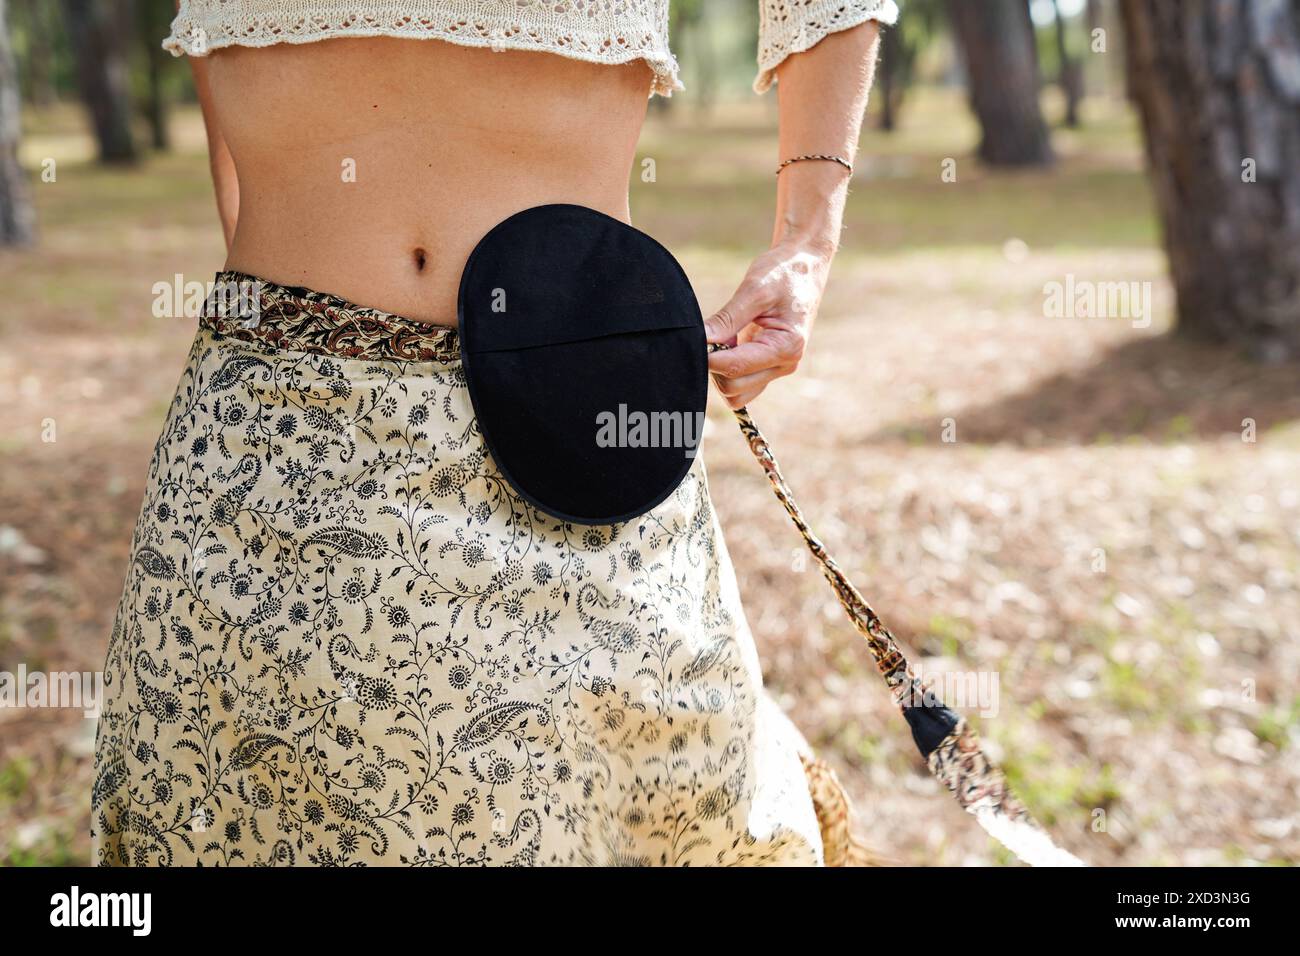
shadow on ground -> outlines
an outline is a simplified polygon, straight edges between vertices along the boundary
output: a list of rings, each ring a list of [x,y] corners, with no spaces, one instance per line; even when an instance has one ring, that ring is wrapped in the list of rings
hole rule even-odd
[[[1167,334],[1129,341],[1104,351],[1086,368],[1067,370],[1042,379],[1030,388],[954,414],[959,441],[980,444],[1007,444],[1027,447],[1058,444],[1101,444],[1141,438],[1157,443],[1242,436],[1251,420],[1258,435],[1300,418],[1300,361],[1263,365],[1227,350],[1223,346]],[[867,439],[876,444],[934,432],[934,418],[930,417],[888,426]]]

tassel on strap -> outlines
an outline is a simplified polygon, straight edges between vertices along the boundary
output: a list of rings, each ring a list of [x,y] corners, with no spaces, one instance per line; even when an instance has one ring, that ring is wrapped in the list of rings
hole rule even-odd
[[[891,632],[837,565],[805,520],[786,483],[769,445],[744,407],[734,412],[752,453],[763,468],[774,491],[820,567],[858,633],[863,637],[895,702],[910,725],[914,739],[931,772],[986,831],[1027,864],[1038,866],[1082,866],[1084,862],[1056,846],[1011,790],[1002,770],[987,756],[973,728],[926,690],[913,672]]]

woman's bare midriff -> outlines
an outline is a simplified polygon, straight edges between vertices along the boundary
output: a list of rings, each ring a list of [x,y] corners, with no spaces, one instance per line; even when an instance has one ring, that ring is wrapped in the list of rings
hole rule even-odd
[[[547,53],[468,48],[430,40],[361,38],[254,49],[228,48],[212,53],[209,73],[216,116],[235,162],[239,184],[238,223],[226,267],[284,284],[300,285],[419,321],[455,325],[457,290],[462,267],[477,241],[495,224],[520,209],[551,202],[577,202],[629,222],[628,182],[651,81],[650,68],[642,61],[616,66],[586,63]]]

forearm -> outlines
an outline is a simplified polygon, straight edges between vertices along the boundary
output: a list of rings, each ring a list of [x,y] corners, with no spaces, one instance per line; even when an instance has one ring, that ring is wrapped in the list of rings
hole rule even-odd
[[[705,322],[708,341],[734,346],[709,355],[709,369],[731,408],[746,406],[774,379],[792,373],[802,359],[840,235],[850,172],[837,162],[812,160],[791,163],[779,175],[772,247],[754,260],[735,295]],[[779,96],[781,161],[805,154],[834,155],[853,162],[874,67],[879,30],[874,20],[827,35],[804,51],[787,56],[776,68]],[[893,5],[873,4],[878,12]]]
[[[836,155],[854,161],[875,64],[879,34],[878,23],[868,21],[853,28],[828,35],[809,50],[789,56],[778,68],[780,160],[806,154]],[[778,175],[777,203],[773,243],[797,243],[832,254],[838,247],[849,178],[848,171],[835,162],[805,161],[789,165]]]

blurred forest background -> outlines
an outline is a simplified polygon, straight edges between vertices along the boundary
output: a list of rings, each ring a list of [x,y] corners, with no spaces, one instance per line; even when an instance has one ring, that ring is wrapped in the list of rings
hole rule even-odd
[[[813,524],[929,675],[994,674],[1001,695],[980,726],[1027,802],[1067,848],[1095,864],[1292,864],[1300,859],[1300,111],[1300,2],[1294,0],[906,0],[898,27],[886,33],[839,253],[810,353],[798,374],[773,386],[754,408]],[[100,669],[150,454],[193,332],[192,322],[152,316],[153,286],[178,274],[206,281],[224,260],[199,117],[185,63],[162,52],[172,0],[0,0],[0,671]],[[866,838],[890,860],[918,865],[1010,862],[928,777],[866,654],[802,549],[722,408],[711,408],[710,479],[770,686],[853,792]],[[673,1],[672,35],[688,91],[653,103],[638,158],[654,158],[656,176],[631,181],[633,220],[683,259],[706,311],[721,306],[771,235],[776,97],[751,94],[758,12],[752,0]],[[0,865],[86,863],[94,724],[76,711],[0,709]]]

